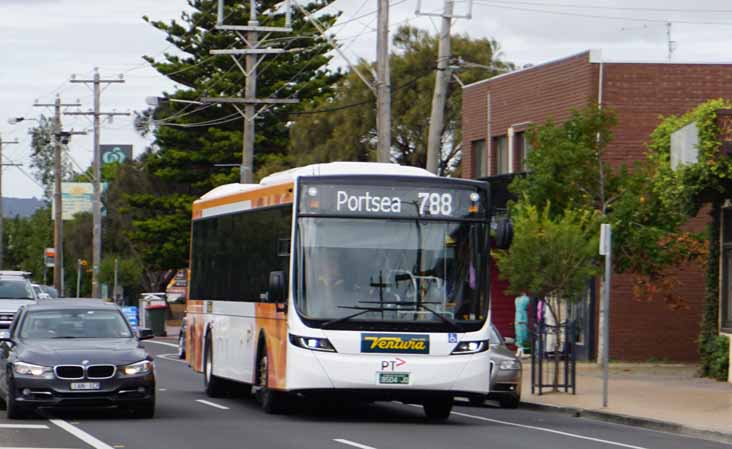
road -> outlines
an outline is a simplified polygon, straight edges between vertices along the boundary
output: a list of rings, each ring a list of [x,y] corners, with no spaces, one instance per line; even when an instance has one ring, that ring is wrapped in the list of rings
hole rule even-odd
[[[429,424],[425,422],[421,408],[397,403],[387,403],[356,407],[341,407],[282,416],[265,414],[251,398],[209,398],[204,395],[200,375],[193,373],[185,363],[176,359],[174,345],[161,341],[150,341],[146,345],[156,359],[159,393],[156,419],[148,420],[131,418],[112,410],[72,412],[43,412],[40,418],[22,421],[8,421],[0,411],[0,448],[129,449],[174,448],[216,449],[247,448],[331,449],[413,449],[442,448],[451,449],[484,448],[641,449],[672,449],[676,448],[715,449],[732,447],[724,444],[553,413],[528,410],[503,410],[498,408],[457,406],[447,423]]]

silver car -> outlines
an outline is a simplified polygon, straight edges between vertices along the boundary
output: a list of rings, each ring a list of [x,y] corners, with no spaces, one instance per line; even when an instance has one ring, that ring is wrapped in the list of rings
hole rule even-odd
[[[495,400],[504,408],[517,408],[520,402],[521,394],[522,372],[522,363],[515,353],[507,347],[507,343],[513,343],[513,339],[504,339],[493,325],[491,329],[489,354],[491,362],[491,374],[490,391],[487,395],[469,397],[470,403],[474,405],[481,405],[487,400]]]

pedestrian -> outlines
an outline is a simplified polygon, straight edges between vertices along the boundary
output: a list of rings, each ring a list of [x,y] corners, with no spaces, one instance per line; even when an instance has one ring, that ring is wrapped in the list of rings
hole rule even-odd
[[[527,346],[529,334],[528,325],[528,310],[530,299],[526,293],[523,293],[515,299],[515,319],[514,323],[515,329],[515,342],[517,349],[516,355],[519,357],[523,356],[525,346]]]

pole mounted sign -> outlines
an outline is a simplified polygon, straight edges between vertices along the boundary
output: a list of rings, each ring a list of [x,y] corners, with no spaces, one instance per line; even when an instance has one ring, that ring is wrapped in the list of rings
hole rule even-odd
[[[44,253],[44,262],[45,266],[50,268],[54,267],[55,263],[55,254],[56,256],[55,248],[45,248]]]
[[[124,145],[110,144],[108,145],[100,145],[101,160],[104,165],[115,163],[120,163],[120,164],[132,159],[132,155],[133,145]]]

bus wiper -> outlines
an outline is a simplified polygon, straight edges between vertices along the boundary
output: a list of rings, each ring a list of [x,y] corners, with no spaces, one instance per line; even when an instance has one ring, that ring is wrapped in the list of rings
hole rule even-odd
[[[381,309],[374,308],[358,307],[343,306],[339,306],[339,308],[343,308],[359,310],[359,312],[340,318],[328,321],[322,324],[320,328],[325,329],[332,327],[333,325],[341,323],[369,312],[376,311],[381,311]]]
[[[464,332],[462,328],[458,323],[429,307],[425,304],[440,304],[442,303],[433,301],[429,302],[427,301],[415,302],[385,301],[383,302],[373,301],[358,301],[367,304],[380,304],[421,308],[431,313],[450,326],[451,329],[460,332]],[[377,309],[377,311],[381,311],[383,309]],[[387,310],[395,310],[393,309],[384,309]]]

